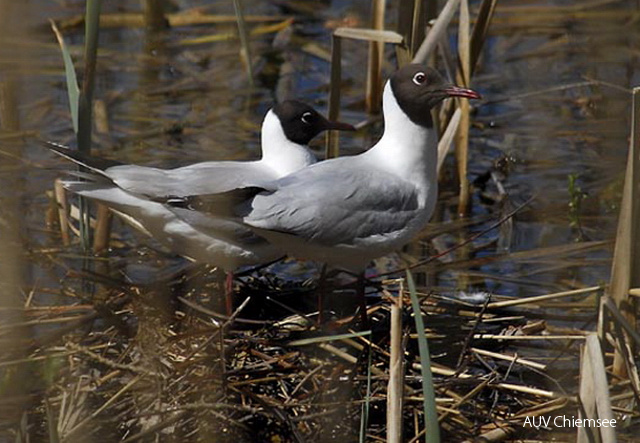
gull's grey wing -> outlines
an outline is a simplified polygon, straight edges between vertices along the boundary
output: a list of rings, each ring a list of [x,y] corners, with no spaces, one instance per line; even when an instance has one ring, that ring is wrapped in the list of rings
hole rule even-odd
[[[275,173],[266,166],[258,162],[206,162],[171,170],[166,170],[142,166],[128,165],[111,167],[104,172],[121,188],[131,193],[145,196],[151,199],[160,200],[168,198],[223,193],[234,189],[255,186],[261,186],[275,179]]]
[[[79,151],[58,143],[50,141],[41,140],[40,142],[51,151],[73,162],[90,170],[99,175],[107,176],[104,171],[109,168],[123,165],[123,163],[116,161],[87,155]]]
[[[181,197],[158,198],[152,200],[165,205],[186,221],[189,211],[194,212],[198,212],[207,216],[231,218],[238,218],[238,214],[242,212],[241,208],[247,205],[252,197],[262,192],[268,191],[274,188],[267,189],[262,187],[253,186],[251,187],[237,188],[229,191],[212,194],[192,195]]]
[[[234,161],[219,161],[203,162],[179,168],[167,170],[150,167],[124,164],[120,162],[87,155],[54,142],[43,141],[42,143],[52,151],[75,163],[90,169],[96,175],[91,177],[92,182],[97,180],[97,176],[101,176],[112,181],[123,190],[135,195],[142,196],[152,199],[161,199],[169,197],[179,197],[222,193],[235,189],[256,186],[261,187],[278,178],[273,170],[259,161],[238,162]]]
[[[391,234],[404,228],[420,209],[417,191],[413,185],[401,179],[387,176],[370,168],[356,168],[357,164],[345,162],[342,169],[340,162],[332,161],[333,165],[312,167],[279,180],[277,191],[258,194],[253,200],[249,211],[244,218],[245,223],[254,227],[288,234],[326,246],[351,243],[370,237]]]
[[[266,245],[266,240],[256,234],[249,228],[238,221],[222,218],[210,216],[199,211],[177,207],[169,208],[177,217],[202,233],[230,243],[247,246],[265,243]]]

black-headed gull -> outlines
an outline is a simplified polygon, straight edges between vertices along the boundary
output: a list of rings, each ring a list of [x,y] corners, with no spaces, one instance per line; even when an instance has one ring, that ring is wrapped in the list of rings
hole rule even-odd
[[[399,69],[386,84],[383,96],[384,133],[378,143],[360,155],[337,158],[314,164],[270,183],[252,189],[253,195],[236,206],[237,219],[270,242],[294,257],[322,262],[344,269],[360,272],[373,259],[395,251],[410,241],[428,222],[433,212],[437,197],[437,135],[431,116],[432,108],[448,97],[481,98],[477,92],[448,84],[436,70],[419,64],[412,64]],[[216,212],[217,208],[207,195],[195,195],[174,204],[189,208],[196,212]]]
[[[90,174],[81,174],[85,181],[64,181],[66,188],[73,192],[99,201],[116,211],[135,227],[147,233],[174,252],[196,261],[214,264],[229,272],[241,265],[264,263],[280,257],[283,253],[242,225],[232,221],[213,218],[198,212],[183,210],[159,203],[196,194],[217,194],[240,188],[264,185],[316,162],[316,158],[306,146],[313,137],[326,130],[355,130],[352,126],[345,123],[329,121],[307,104],[290,100],[278,104],[268,111],[263,121],[261,133],[262,159],[254,161],[209,161],[173,169],[164,169],[135,165],[130,165],[83,155],[77,151],[49,142],[48,147],[58,154],[89,169]]]

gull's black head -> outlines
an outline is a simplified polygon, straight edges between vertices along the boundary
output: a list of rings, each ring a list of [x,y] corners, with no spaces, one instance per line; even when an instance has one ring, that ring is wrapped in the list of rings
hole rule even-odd
[[[327,120],[312,107],[304,103],[293,100],[288,100],[278,104],[272,109],[280,121],[284,132],[287,138],[293,142],[299,144],[306,145],[317,135],[326,130],[348,130],[352,131],[356,129],[349,124]]]
[[[473,90],[462,88],[449,84],[435,69],[419,64],[411,64],[405,66],[394,73],[390,80],[392,92],[399,106],[413,123],[429,128],[433,125],[430,113],[431,109],[446,98],[455,96],[468,98],[479,99],[480,95]]]

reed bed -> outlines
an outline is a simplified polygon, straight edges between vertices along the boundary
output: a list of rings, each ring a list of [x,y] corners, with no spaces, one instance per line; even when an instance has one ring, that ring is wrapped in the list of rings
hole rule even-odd
[[[329,329],[316,327],[313,314],[284,316],[276,304],[270,310],[271,321],[256,311],[256,297],[272,298],[285,304],[308,293],[308,288],[291,286],[286,288],[259,280],[248,279],[241,293],[247,296],[229,320],[215,313],[211,307],[213,295],[220,291],[214,272],[189,273],[170,285],[177,288],[192,280],[200,282],[184,295],[168,297],[165,289],[124,285],[103,276],[70,274],[63,282],[66,294],[76,305],[25,308],[5,314],[22,315],[27,319],[11,328],[34,326],[43,330],[34,343],[16,341],[15,348],[28,349],[28,358],[4,357],[2,368],[52,376],[53,384],[36,389],[32,394],[46,398],[46,407],[30,418],[31,435],[67,442],[79,435],[138,442],[152,436],[222,441],[327,441],[342,439],[357,440],[362,406],[366,402],[370,411],[363,441],[384,440],[389,426],[384,412],[394,352],[389,335],[390,325],[405,317],[403,362],[404,373],[400,387],[404,402],[401,425],[405,430],[401,441],[420,441],[424,432],[422,369],[415,326],[410,322],[413,302],[424,315],[430,345],[437,418],[443,441],[459,441],[502,430],[506,436],[522,435],[522,425],[526,416],[566,412],[576,407],[576,398],[562,389],[566,382],[556,382],[553,391],[547,388],[549,374],[565,372],[566,381],[578,376],[576,365],[580,349],[589,335],[579,330],[558,330],[520,306],[493,307],[489,297],[475,304],[433,294],[410,294],[392,282],[382,291],[386,298],[370,308],[373,331],[360,335],[352,317],[335,317]],[[81,278],[93,278],[99,288],[93,301],[80,299]],[[554,310],[560,295],[535,302],[540,309]],[[593,308],[574,301],[573,314],[593,315]],[[592,296],[600,287],[571,297]],[[58,325],[54,330],[46,331],[49,324]],[[9,398],[4,407],[11,408],[13,403]]]

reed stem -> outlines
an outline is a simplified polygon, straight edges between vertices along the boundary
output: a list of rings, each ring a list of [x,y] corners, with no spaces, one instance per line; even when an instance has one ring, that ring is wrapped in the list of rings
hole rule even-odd
[[[633,325],[635,317],[634,312],[629,301],[629,288],[640,286],[640,248],[636,247],[640,230],[640,209],[638,200],[640,196],[640,125],[638,121],[640,117],[640,86],[633,89],[632,104],[631,127],[631,135],[624,186],[613,259],[609,294],[620,310]],[[624,356],[616,349],[613,364],[613,373],[621,378],[627,376]],[[607,329],[608,325],[604,324],[603,328]]]
[[[387,442],[392,443],[401,443],[403,434],[402,429],[403,394],[404,380],[404,374],[402,340],[402,287],[398,296],[392,298],[390,320],[390,348],[389,377],[387,393]]]
[[[339,116],[340,102],[341,68],[341,37],[334,34],[332,38],[331,67],[330,80],[329,107],[328,116],[329,120],[337,120]],[[339,153],[339,140],[337,131],[327,131],[326,140],[326,159],[337,157]]]
[[[368,67],[366,101],[366,107],[368,113],[377,114],[381,111],[382,87],[382,63],[384,59],[384,43],[381,41],[374,41],[370,43]],[[372,28],[375,30],[384,30],[386,0],[374,0],[372,3]]]

